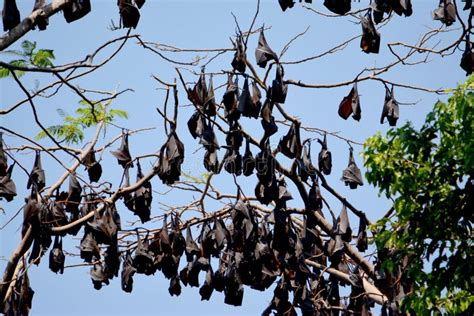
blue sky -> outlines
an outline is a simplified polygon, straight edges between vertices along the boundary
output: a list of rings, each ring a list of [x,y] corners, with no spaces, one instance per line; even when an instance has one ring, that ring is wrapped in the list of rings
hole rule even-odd
[[[264,293],[245,288],[243,307],[226,306],[222,293],[214,293],[210,302],[201,302],[197,288],[184,288],[180,297],[169,297],[168,281],[159,273],[151,277],[136,275],[133,294],[122,293],[118,277],[100,291],[93,290],[88,267],[66,269],[64,275],[56,275],[49,270],[47,253],[40,265],[29,270],[31,285],[35,292],[32,315],[123,315],[133,313],[148,315],[202,315],[253,315],[261,313],[271,299],[272,290]],[[130,129],[153,127],[157,129],[130,138],[132,156],[158,151],[166,138],[162,122],[154,108],[163,104],[164,93],[150,75],[155,74],[170,83],[176,76],[174,66],[131,41],[112,62],[92,75],[73,83],[85,88],[110,91],[130,88],[134,90],[121,96],[113,103],[115,107],[128,111],[130,118],[116,122]],[[254,15],[255,1],[148,1],[142,9],[138,28],[131,34],[140,34],[143,40],[162,43],[184,48],[224,48],[232,46],[228,38],[236,33],[232,12],[236,15],[242,28],[247,30]],[[304,64],[285,66],[285,78],[311,83],[334,83],[354,78],[365,67],[381,66],[395,59],[386,46],[390,42],[415,43],[421,33],[440,25],[440,21],[432,21],[431,12],[437,4],[432,1],[413,1],[414,13],[410,18],[396,16],[381,29],[382,43],[380,55],[362,53],[357,39],[344,50]],[[349,86],[332,89],[307,89],[290,86],[284,109],[300,118],[303,125],[321,128],[361,142],[378,131],[385,132],[389,127],[379,123],[385,92],[381,82],[367,81],[359,84],[362,112],[362,121],[342,120],[337,114],[338,103],[350,90]],[[262,2],[256,26],[270,27],[265,34],[270,45],[278,54],[291,37],[310,27],[306,35],[294,42],[284,57],[285,62],[318,54],[362,32],[354,18],[323,18],[296,4],[294,8],[282,13],[276,0]],[[60,13],[52,16],[47,32],[31,31],[23,39],[38,42],[38,48],[54,49],[57,65],[82,59],[105,41],[126,34],[126,29],[112,32],[108,28],[112,19],[118,25],[118,10],[114,1],[94,1],[91,14],[76,22],[67,25]],[[459,66],[461,50],[449,57],[429,56],[430,63],[413,66],[398,66],[381,77],[400,83],[413,84],[433,89],[453,87],[465,78],[464,72]],[[333,154],[333,172],[328,178],[329,183],[373,220],[384,214],[390,206],[389,202],[378,196],[374,188],[366,184],[352,191],[339,180],[348,160],[348,145],[340,139],[328,137],[329,146]],[[411,120],[418,127],[436,100],[447,97],[396,87],[395,94],[397,101],[411,105],[401,105],[399,125]],[[61,123],[58,108],[72,114],[79,101],[78,96],[65,88],[52,98],[39,98],[36,103],[40,117],[45,126]],[[184,124],[192,113],[191,108],[183,106],[180,110],[178,134],[186,146],[185,172],[198,177],[203,173],[202,160],[203,150],[196,151],[200,146],[189,134]],[[7,116],[0,118],[0,124],[28,136],[33,136],[40,131],[34,123],[31,109],[25,104]],[[4,269],[6,260],[20,239],[21,215],[0,232],[0,270]],[[18,211],[26,194],[26,176],[16,167],[14,175],[19,194],[12,203],[0,202],[6,214],[0,214],[1,226]],[[184,204],[192,199],[192,195],[174,191],[165,195],[155,194],[152,215],[163,213],[164,205]],[[12,79],[2,79],[0,83],[0,108],[5,108],[25,97]],[[119,180],[118,167],[109,152],[103,155],[104,179],[110,179],[116,189]],[[44,167],[47,172],[47,185],[51,185],[64,170],[43,154]],[[55,80],[52,75],[28,75],[21,79],[30,90]],[[230,69],[231,52],[220,56],[207,67],[208,72]],[[235,188],[226,173],[214,178],[214,184],[224,192],[235,193]],[[244,119],[243,126],[258,137],[263,135],[259,121]],[[20,151],[14,155],[29,170],[33,163],[33,153]],[[237,178],[247,195],[252,195],[256,180],[254,176],[249,179]],[[68,237],[64,247],[76,254],[81,233],[75,237]],[[17,1],[23,17],[31,10],[34,1]],[[134,219],[119,200],[117,204],[123,222]],[[460,34],[458,30],[439,37],[441,47]],[[106,138],[99,139],[101,144],[120,133],[120,128],[109,127]],[[249,39],[248,55],[252,61],[258,36]],[[323,190],[334,211],[339,212],[342,205]],[[154,190],[164,193],[167,189],[157,177],[152,182]],[[23,141],[7,135],[4,140],[10,146],[19,146]],[[167,56],[188,62],[194,54]],[[282,128],[273,138],[274,146],[287,129]],[[81,263],[80,258],[68,257],[65,264]],[[291,206],[302,206],[295,191]],[[327,12],[319,1],[314,1],[313,8]],[[215,87],[224,82],[225,77],[215,76]],[[180,86],[181,105],[188,103]],[[314,143],[312,153],[316,158],[320,147]],[[222,204],[207,202],[210,211]],[[11,56],[0,53],[0,60],[9,61]],[[184,70],[187,81],[195,81],[194,77]],[[152,160],[142,163],[145,170],[151,166]],[[356,155],[356,162],[362,170],[362,159]],[[320,136],[303,132],[302,138]],[[72,164],[71,158],[64,156],[65,165]],[[217,100],[221,98],[223,89],[216,90]],[[358,221],[351,216],[352,227],[357,227]],[[148,227],[160,227],[162,223],[151,223]],[[450,29],[460,28],[460,23],[455,23]],[[20,41],[10,48],[19,49]],[[354,3],[356,8],[368,2]],[[87,130],[86,135],[90,136],[94,130]],[[355,146],[357,154],[363,148]]]

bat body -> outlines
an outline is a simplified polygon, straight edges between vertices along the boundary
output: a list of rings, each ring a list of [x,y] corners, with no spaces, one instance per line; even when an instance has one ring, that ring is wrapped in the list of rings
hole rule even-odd
[[[67,23],[69,23],[73,22],[82,18],[86,15],[91,11],[91,5],[90,0],[74,0],[64,7],[63,11],[64,17]]]
[[[274,51],[270,48],[267,42],[264,34],[263,27],[262,27],[259,38],[257,47],[255,53],[256,60],[258,65],[262,68],[266,67],[268,61],[273,60],[278,63],[278,57]]]
[[[4,0],[4,4],[2,14],[3,28],[5,32],[9,31],[16,27],[20,22],[20,13],[17,7],[16,2],[15,0]]]
[[[344,97],[339,106],[339,108],[338,113],[341,118],[346,119],[352,114],[353,114],[353,118],[358,121],[360,120],[361,116],[360,100],[359,97],[357,87],[357,83],[355,83],[349,94],[345,97]]]

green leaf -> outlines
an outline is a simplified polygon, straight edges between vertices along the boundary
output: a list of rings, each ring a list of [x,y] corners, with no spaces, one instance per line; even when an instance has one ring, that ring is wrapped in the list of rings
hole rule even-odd
[[[26,56],[30,56],[32,54],[36,47],[36,42],[33,42],[26,40],[24,41],[23,41],[21,45],[24,53]]]

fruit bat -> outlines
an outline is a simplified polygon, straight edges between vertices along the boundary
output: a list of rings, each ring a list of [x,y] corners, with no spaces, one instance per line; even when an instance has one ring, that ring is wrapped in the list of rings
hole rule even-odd
[[[65,256],[62,249],[62,238],[56,235],[54,243],[53,248],[50,252],[49,261],[49,269],[55,273],[59,272],[62,275],[64,270]]]
[[[65,225],[68,223],[68,220],[63,207],[62,208],[62,203],[58,203],[58,198],[56,197],[56,201],[52,201],[48,202],[48,203],[44,209],[47,212],[44,216],[43,222],[47,223],[53,227],[57,227]],[[60,193],[57,193],[56,196],[58,195]]]
[[[234,70],[239,72],[241,73],[245,73],[246,67],[246,52],[245,50],[246,48],[244,44],[243,37],[239,35],[238,35],[235,42],[232,41],[235,51],[234,57],[231,63],[232,66]]]
[[[234,124],[229,127],[229,130],[226,134],[226,143],[229,149],[237,150],[242,146],[243,138],[241,128],[239,124]]]
[[[261,151],[256,155],[255,160],[257,177],[260,182],[266,185],[272,182],[275,176],[274,174],[275,170],[275,160],[272,154],[270,146],[268,142],[267,142]]]
[[[92,230],[92,232],[97,242],[100,243],[110,245],[116,237],[119,229],[113,213],[116,213],[115,207],[112,205],[107,205],[106,203],[101,215],[97,211],[92,222],[88,222],[87,224]]]
[[[133,259],[133,267],[135,268],[137,273],[143,274],[150,275],[155,273],[156,269],[154,265],[154,258],[153,254],[149,249],[148,237],[146,237],[142,240],[137,232],[138,241],[135,253],[135,257]]]
[[[371,10],[369,10],[364,18],[364,16],[360,17],[362,28],[362,34],[360,46],[362,50],[366,53],[373,53],[378,54],[380,46],[380,33],[376,29],[373,22],[371,14]]]
[[[95,153],[93,147],[86,156],[83,161],[84,164],[87,170],[90,182],[97,182],[99,181],[102,174],[102,168],[99,162],[96,161]]]
[[[447,26],[449,26],[453,24],[456,20],[456,10],[455,6],[452,2],[451,0],[440,0],[438,8],[433,11],[432,15],[434,20],[438,20],[445,24]]]
[[[26,205],[24,206],[23,213],[24,215],[22,229],[22,236],[24,236],[30,226],[33,228],[34,233],[38,230],[40,222],[40,216],[41,206],[38,202],[36,198],[36,191],[33,190],[31,195],[26,201]]]
[[[343,205],[343,207],[339,216],[336,221],[336,229],[335,234],[336,234],[340,235],[342,240],[348,242],[352,241],[352,230],[350,226],[349,220],[348,218],[347,209],[345,205]]]
[[[204,127],[202,133],[201,132],[200,144],[202,144],[206,150],[211,151],[213,151],[219,148],[219,146],[217,138],[214,132],[213,128],[210,123],[208,124],[205,120],[204,123]]]
[[[111,151],[112,155],[116,158],[117,158],[118,164],[119,164],[124,168],[126,168],[129,164],[132,168],[133,166],[132,159],[129,151],[128,138],[128,133],[127,133],[123,131],[122,134],[122,142],[119,148],[115,151]]]
[[[309,177],[313,179],[313,181],[316,176],[316,170],[312,163],[311,158],[311,144],[310,140],[305,140],[302,144],[308,143],[307,147],[303,145],[303,150],[301,159],[296,159],[294,165],[297,169],[295,172],[297,171],[298,175],[304,183],[308,178]]]
[[[201,69],[201,73],[199,78],[192,90],[188,89],[187,88],[188,95],[188,99],[195,105],[199,107],[203,106],[207,98],[208,92],[207,87],[205,82],[205,78],[204,67]]]
[[[133,199],[134,199],[134,214],[139,216],[142,223],[144,223],[150,220],[152,198],[152,189],[151,182],[147,181],[137,190],[135,191]],[[137,160],[137,171],[136,182],[140,181],[144,176],[142,172],[140,163]]]
[[[119,12],[121,17],[122,24],[124,28],[132,28],[130,27],[136,28],[138,24],[140,18],[140,14],[138,8],[132,4],[131,0],[119,0],[118,4],[119,8]]]
[[[332,165],[332,155],[330,151],[328,150],[327,145],[327,139],[325,134],[322,142],[319,138],[318,141],[322,146],[320,153],[319,151],[318,160],[318,166],[320,171],[326,175],[328,175],[331,173]]]
[[[200,288],[199,292],[201,296],[201,300],[204,300],[209,301],[214,289],[213,284],[213,275],[212,270],[213,269],[209,268],[206,274],[205,281],[202,287]]]
[[[368,247],[367,231],[367,223],[363,217],[360,217],[358,235],[356,243],[357,249],[362,252],[366,251]]]
[[[195,139],[201,136],[203,132],[205,121],[205,120],[202,114],[197,110],[196,110],[188,121],[187,123],[188,129],[192,137]]]
[[[35,291],[30,287],[30,283],[28,275],[26,269],[23,274],[19,277],[11,294],[17,296],[17,308],[13,315],[28,315],[30,310],[32,307],[32,302]]]
[[[103,283],[107,285],[109,284],[109,281],[104,271],[102,264],[99,262],[100,263],[95,263],[91,269],[90,273],[92,282],[93,282],[94,288],[99,291],[102,287]]]
[[[351,10],[351,0],[325,0],[324,2],[324,6],[330,10],[332,12],[340,15],[344,15],[345,14]]]
[[[243,172],[244,176],[248,177],[248,176],[252,175],[255,168],[255,160],[251,151],[250,150],[250,141],[248,137],[246,139],[246,147],[244,155],[242,161],[243,168]]]
[[[131,293],[133,289],[133,275],[135,274],[136,270],[133,266],[133,262],[131,256],[129,252],[127,252],[123,261],[122,267],[121,278],[121,286],[123,291],[129,293]]]
[[[168,253],[172,252],[171,251],[171,245],[168,231],[167,224],[167,217],[165,214],[163,221],[163,225],[160,231],[159,236],[159,243],[161,252]]]
[[[309,206],[311,210],[321,210],[323,206],[323,201],[320,188],[317,179],[313,179],[313,181],[312,185],[308,194]]]
[[[252,94],[251,98],[252,108],[251,115],[250,117],[257,119],[260,113],[260,112],[262,105],[260,100],[261,98],[261,93],[255,81],[253,81],[252,86]]]
[[[348,95],[344,97],[339,106],[338,114],[342,118],[346,120],[353,113],[353,119],[359,121],[361,117],[361,113],[360,102],[357,88],[357,84],[355,82],[353,87]]]
[[[126,193],[122,196],[125,205],[130,211],[135,212],[135,200],[131,193]],[[123,187],[129,187],[130,185],[129,167],[126,167],[124,171],[124,182]]]
[[[412,15],[412,7],[411,0],[399,0],[395,1],[392,1],[391,3],[393,11],[399,15],[400,17],[402,14],[405,15],[407,17]]]
[[[204,159],[203,163],[206,170],[210,172],[219,173],[219,159],[218,161],[217,151],[206,151],[205,156],[204,154]]]
[[[209,81],[209,89],[208,87],[207,97],[203,105],[203,111],[205,115],[211,116],[215,116],[217,113],[217,109],[218,105],[216,104],[214,91],[213,84],[212,76],[211,74]]]
[[[1,198],[5,198],[8,202],[12,201],[13,199],[17,194],[16,190],[16,186],[11,177],[14,166],[14,164],[11,164],[7,171],[5,175],[0,177],[0,196]]]
[[[260,147],[264,146],[268,139],[278,131],[278,127],[275,122],[274,118],[272,114],[274,103],[272,102],[267,98],[262,108],[261,115],[262,120],[261,123],[264,130],[264,134],[262,138],[260,143]]]
[[[184,236],[182,235],[181,228],[179,224],[180,220],[178,215],[176,215],[173,219],[171,223],[171,227],[172,231],[169,234],[172,247],[172,254],[176,256],[181,257],[185,250],[186,246],[186,244]]]
[[[179,139],[174,129],[168,136],[168,140],[162,147],[160,150],[160,154],[158,175],[164,184],[170,185],[179,180],[181,173],[181,165],[184,160],[184,145]]]
[[[118,250],[118,245],[117,243],[113,243],[113,244],[107,247],[107,249],[104,254],[104,271],[107,276],[108,279],[112,279],[117,276],[120,268],[120,258]]]
[[[292,124],[287,134],[280,139],[278,146],[278,150],[287,157],[291,159],[299,157],[301,154],[302,145],[301,144],[300,135],[299,124],[292,123]]]
[[[222,249],[224,248],[225,241],[229,242],[231,241],[230,237],[230,233],[227,229],[222,219],[216,217],[214,221],[214,226],[213,230],[217,248]]]
[[[91,7],[90,0],[71,0],[63,9],[64,17],[67,22],[70,23],[79,19],[80,19],[86,15],[91,11]]]
[[[250,92],[248,81],[248,79],[246,76],[242,90],[242,92],[240,95],[238,105],[238,109],[241,114],[246,117],[254,117],[255,115],[254,105],[252,102],[252,98]],[[257,116],[258,118],[258,113]]]
[[[71,213],[74,214],[78,214],[78,210],[81,199],[82,188],[79,183],[78,181],[75,173],[71,173],[69,176],[69,186],[68,195],[65,202],[66,206],[66,211]]]
[[[288,87],[286,83],[285,84],[283,80],[284,74],[284,70],[282,65],[278,63],[276,71],[276,76],[272,83],[271,92],[271,97],[273,102],[280,103],[285,103]]]
[[[190,227],[188,225],[187,229],[186,238],[186,245],[185,252],[187,260],[187,262],[193,262],[194,260],[194,256],[199,256],[200,254],[200,250],[197,244],[194,240],[192,236]]]
[[[85,262],[92,262],[92,258],[94,257],[96,258],[100,258],[100,250],[94,237],[92,233],[88,232],[89,233],[86,233],[81,241],[80,246],[80,256],[82,260],[83,258]]]
[[[238,177],[242,172],[242,157],[238,150],[228,149],[225,154],[223,158],[222,165],[223,163],[224,168],[228,173],[237,175]]]
[[[466,36],[466,41],[465,50],[463,53],[461,60],[460,66],[462,69],[466,71],[466,75],[470,75],[473,72],[474,68],[474,56],[472,47],[472,43],[469,38],[469,36]]]
[[[178,277],[172,277],[170,280],[170,284],[168,290],[171,296],[175,296],[173,295],[179,296],[181,293],[181,287],[180,282]]]
[[[238,107],[239,97],[237,77],[234,83],[232,80],[232,74],[228,74],[228,79],[227,88],[223,96],[222,102],[224,105],[225,110],[224,117],[228,120],[230,124],[231,122],[236,121],[240,118],[240,111],[238,111]]]
[[[286,183],[283,177],[278,180],[278,201],[281,202],[285,202],[293,199],[290,192],[287,190]]]
[[[2,13],[3,26],[4,32],[10,31],[20,23],[20,13],[17,7],[16,2],[15,0],[4,0],[4,5]]]
[[[7,173],[8,164],[7,157],[4,150],[3,143],[3,133],[0,132],[0,177],[4,177]]]
[[[40,14],[37,18],[36,23],[40,31],[41,30],[46,30],[46,28],[49,22],[47,18],[41,15]],[[39,9],[42,9],[45,4],[45,0],[35,0],[34,6],[32,12],[33,12]]]
[[[386,91],[385,100],[381,116],[380,123],[383,124],[384,122],[384,118],[387,118],[388,121],[390,126],[395,126],[399,117],[399,107],[398,103],[394,98],[393,87],[393,85],[391,90],[389,90],[387,86]]]
[[[35,188],[38,192],[42,190],[45,186],[45,173],[42,167],[40,153],[40,151],[36,151],[35,160],[34,165],[29,177],[27,185],[27,189],[30,189],[33,184]]]
[[[255,54],[258,66],[262,68],[266,67],[268,61],[273,60],[278,63],[278,57],[276,53],[270,48],[267,42],[264,34],[263,27],[262,27],[259,38],[257,47],[255,51]]]
[[[353,150],[354,149],[350,148],[349,160],[348,167],[343,171],[343,175],[341,179],[343,182],[344,180],[346,187],[348,184],[351,189],[356,189],[358,185],[362,186],[363,184],[361,173],[360,169],[358,167],[355,162],[353,155]]]
[[[145,1],[146,0],[134,0],[134,2],[139,9],[142,9],[140,8],[144,5]]]
[[[286,11],[289,8],[293,8],[295,2],[292,0],[279,0],[280,8],[281,6],[282,11]]]

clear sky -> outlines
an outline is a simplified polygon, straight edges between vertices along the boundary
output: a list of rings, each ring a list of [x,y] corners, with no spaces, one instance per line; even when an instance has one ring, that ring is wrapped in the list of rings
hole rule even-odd
[[[35,292],[32,315],[124,315],[134,313],[146,315],[253,315],[261,313],[272,297],[272,291],[260,292],[245,288],[243,307],[225,306],[223,294],[214,292],[210,302],[201,302],[197,288],[184,288],[180,297],[170,297],[167,290],[169,283],[160,272],[150,277],[135,274],[133,294],[122,293],[119,277],[99,291],[94,290],[89,275],[89,267],[66,269],[64,275],[57,275],[48,270],[48,252],[38,267],[32,266],[29,271],[31,285]],[[155,74],[170,83],[176,76],[173,65],[139,46],[132,39],[113,61],[92,75],[72,83],[85,88],[98,90],[133,89],[113,102],[115,107],[128,111],[130,118],[116,122],[130,129],[153,127],[157,129],[129,138],[132,156],[158,151],[166,138],[161,120],[154,108],[163,104],[164,93],[150,75]],[[131,34],[140,34],[143,40],[187,48],[227,48],[231,46],[229,37],[234,35],[236,27],[231,12],[235,14],[242,28],[247,30],[254,15],[256,1],[217,1],[156,1],[148,0],[142,9],[138,28]],[[365,67],[382,66],[396,59],[386,48],[386,43],[400,41],[414,44],[422,32],[440,26],[440,22],[431,20],[431,12],[437,5],[435,1],[413,1],[414,13],[410,18],[396,16],[380,30],[382,38],[381,53],[377,55],[361,53],[358,40],[351,42],[346,49],[310,62],[285,66],[285,78],[320,84],[351,80]],[[385,92],[382,83],[367,81],[359,84],[362,112],[362,121],[342,120],[337,114],[339,102],[350,90],[349,86],[333,89],[307,89],[290,86],[284,109],[300,118],[304,126],[318,127],[361,142],[378,131],[386,131],[389,127],[379,123]],[[355,18],[325,18],[307,10],[297,3],[294,8],[283,13],[277,1],[263,0],[256,26],[267,26],[266,39],[278,54],[290,39],[310,26],[306,34],[292,44],[282,61],[291,61],[318,54],[362,32]],[[54,49],[57,65],[83,59],[102,43],[125,34],[127,30],[109,31],[111,19],[118,25],[118,9],[115,1],[93,1],[92,13],[78,21],[67,25],[60,13],[50,18],[50,25],[45,32],[31,31],[23,39],[37,42],[39,48]],[[461,50],[452,55],[442,58],[435,55],[429,57],[429,63],[415,66],[398,66],[381,77],[392,81],[435,89],[453,87],[466,77],[459,65]],[[389,202],[377,196],[376,190],[367,184],[352,191],[339,180],[348,158],[348,145],[340,139],[329,137],[328,142],[333,155],[333,172],[328,178],[329,183],[373,220],[385,213],[390,206]],[[417,127],[437,100],[446,97],[403,88],[395,88],[395,97],[401,104],[399,125],[411,120]],[[79,101],[79,97],[64,87],[53,98],[39,98],[36,102],[40,118],[46,126],[60,123],[61,119],[56,111],[59,107],[71,115]],[[196,151],[200,145],[190,137],[185,124],[192,112],[190,107],[181,107],[178,134],[187,147],[183,171],[198,177],[205,171],[202,165],[203,150]],[[24,105],[5,117],[0,117],[0,125],[32,137],[39,132],[28,104]],[[192,199],[192,195],[178,191],[162,195],[167,189],[157,177],[152,183],[155,192],[152,214],[157,215],[167,209],[166,205],[181,205]],[[20,239],[21,215],[0,232],[0,271],[4,270],[8,258]],[[19,167],[13,172],[19,195],[12,203],[0,202],[6,214],[0,214],[0,225],[6,223],[20,208],[26,195],[26,178]],[[4,109],[25,97],[12,79],[1,79],[0,84],[0,108]],[[120,170],[110,153],[106,152],[103,157],[104,179],[109,179],[117,189]],[[65,170],[43,154],[44,168],[47,172],[47,185],[51,185]],[[28,75],[21,78],[30,90],[55,80],[52,75]],[[229,68],[233,53],[226,53],[214,60],[205,70],[218,71]],[[235,194],[235,188],[227,173],[214,177],[214,184],[225,192]],[[243,119],[244,127],[259,137],[263,134],[259,121]],[[75,255],[82,233],[75,237],[66,237],[64,248]],[[248,196],[253,194],[256,177],[238,178]],[[28,170],[33,164],[33,152],[14,153]],[[124,223],[135,219],[119,200],[117,206]],[[460,29],[439,37],[441,48],[458,36]],[[17,1],[23,17],[31,10],[34,1]],[[342,205],[323,190],[323,192],[337,215]],[[252,61],[258,37],[253,35],[249,42],[248,56]],[[5,134],[6,145],[14,147],[23,144],[21,140]],[[109,127],[106,138],[100,138],[99,144],[120,133],[120,128]],[[189,62],[194,54],[166,56]],[[290,184],[295,199],[289,205],[301,207],[301,201]],[[81,263],[80,258],[67,256],[66,265]],[[282,128],[273,138],[273,147],[287,129]],[[328,12],[318,0],[310,7]],[[180,104],[189,104],[180,86]],[[225,82],[225,77],[216,76],[215,87]],[[12,60],[12,55],[0,54],[0,61]],[[320,147],[315,142],[311,153],[316,157]],[[363,7],[368,1],[354,2],[354,8]],[[195,81],[188,71],[183,71],[187,81]],[[208,202],[209,211],[222,204]],[[363,171],[362,159],[356,155],[356,162]],[[220,100],[224,89],[218,89],[216,99]],[[320,136],[302,132],[302,138]],[[73,164],[69,156],[63,158],[66,165]],[[150,223],[146,227],[160,227],[162,223]],[[453,30],[461,26],[458,22],[448,28]],[[143,164],[146,171],[151,165],[152,160]],[[359,222],[351,216],[353,229]],[[10,48],[19,49],[21,40]],[[358,154],[362,146],[354,146]],[[417,55],[412,61],[421,60]]]

